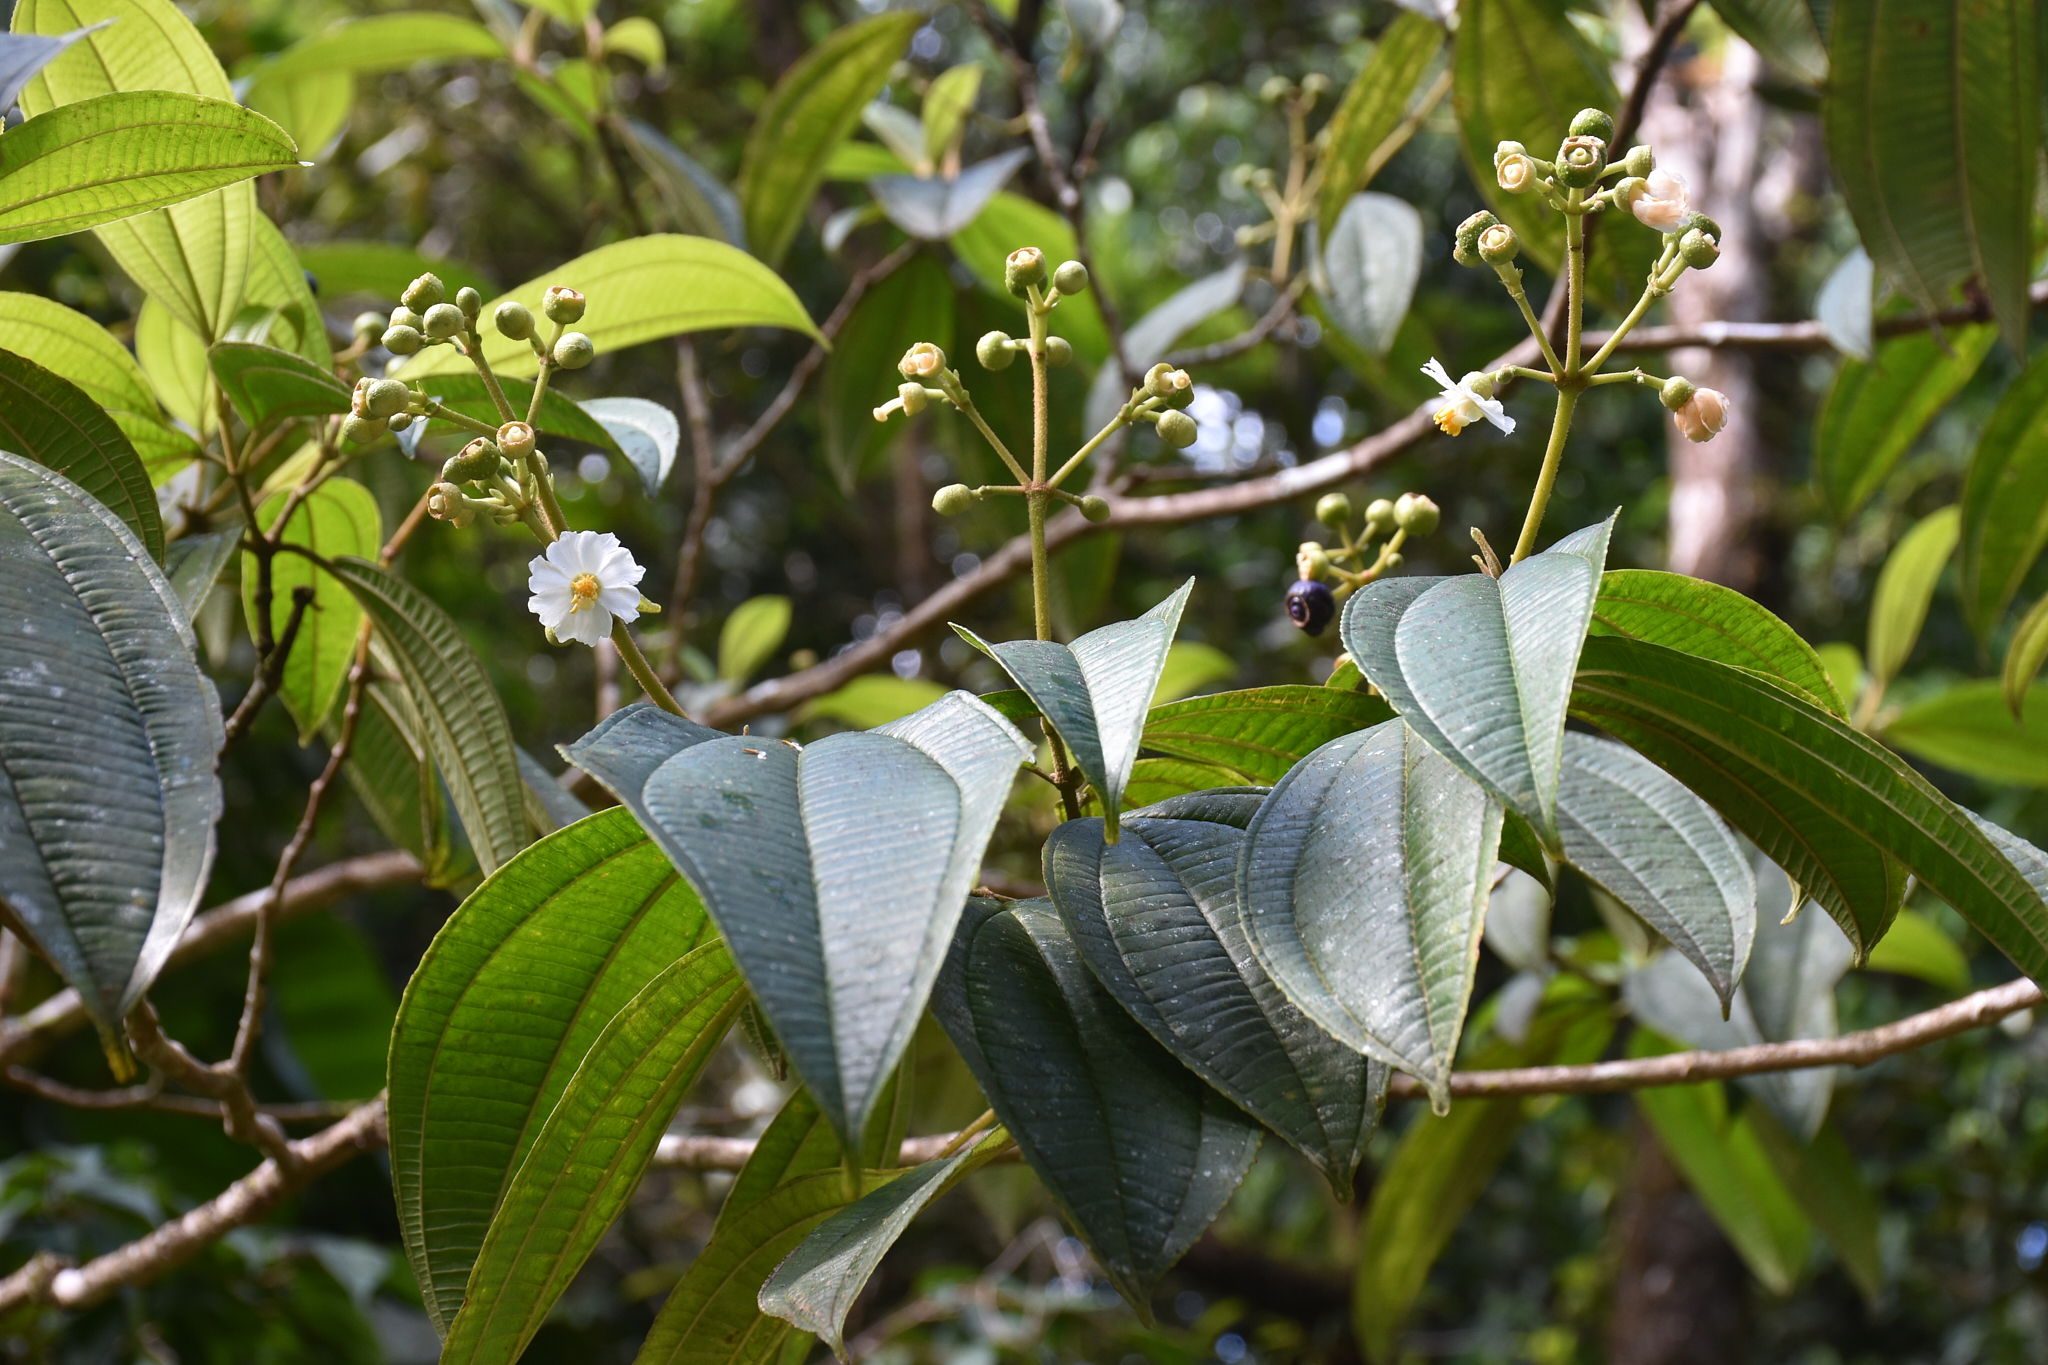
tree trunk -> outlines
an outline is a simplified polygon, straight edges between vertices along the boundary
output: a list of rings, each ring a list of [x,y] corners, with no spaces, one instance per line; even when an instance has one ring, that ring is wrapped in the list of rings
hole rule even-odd
[[[1608,1365],[1720,1365],[1745,1358],[1747,1276],[1743,1265],[1713,1219],[1670,1164],[1654,1134],[1638,1120],[1634,1162],[1618,1205],[1615,1234],[1618,1267],[1609,1337]]]

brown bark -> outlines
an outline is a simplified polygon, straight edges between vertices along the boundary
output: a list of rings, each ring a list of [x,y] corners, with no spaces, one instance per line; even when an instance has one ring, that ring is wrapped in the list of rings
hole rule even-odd
[[[1634,1162],[1619,1203],[1615,1231],[1617,1271],[1607,1359],[1610,1365],[1718,1365],[1745,1358],[1747,1272],[1710,1214],[1685,1185],[1652,1133],[1638,1122]]]

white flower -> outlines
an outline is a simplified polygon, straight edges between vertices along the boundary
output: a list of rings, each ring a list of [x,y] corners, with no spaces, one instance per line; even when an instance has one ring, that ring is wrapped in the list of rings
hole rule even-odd
[[[1709,441],[1725,427],[1729,412],[1727,396],[1718,391],[1699,387],[1686,402],[1673,413],[1674,422],[1680,432],[1691,442],[1699,443]]]
[[[544,555],[529,562],[529,608],[559,640],[575,640],[594,647],[611,633],[613,616],[627,622],[637,617],[641,595],[637,587],[645,572],[613,534],[571,530],[549,545]]]
[[[1475,390],[1474,383],[1483,379],[1478,373],[1454,381],[1436,359],[1432,358],[1421,371],[1442,387],[1439,404],[1432,415],[1437,426],[1447,434],[1455,437],[1465,427],[1484,419],[1506,434],[1512,434],[1516,425],[1514,420],[1506,415],[1502,403]]]
[[[1689,191],[1683,178],[1673,172],[1660,168],[1653,170],[1641,186],[1630,197],[1629,208],[1642,223],[1660,232],[1669,233],[1677,230],[1689,211]]]

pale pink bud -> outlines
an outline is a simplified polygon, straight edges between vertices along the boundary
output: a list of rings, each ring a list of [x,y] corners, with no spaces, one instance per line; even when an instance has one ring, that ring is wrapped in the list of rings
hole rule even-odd
[[[1673,419],[1679,431],[1690,441],[1698,443],[1708,441],[1725,427],[1728,416],[1728,400],[1722,392],[1700,387],[1687,402],[1674,412]]]
[[[1689,194],[1684,178],[1660,167],[1652,171],[1642,184],[1630,197],[1629,207],[1639,221],[1657,231],[1667,233],[1676,231],[1689,211]]]

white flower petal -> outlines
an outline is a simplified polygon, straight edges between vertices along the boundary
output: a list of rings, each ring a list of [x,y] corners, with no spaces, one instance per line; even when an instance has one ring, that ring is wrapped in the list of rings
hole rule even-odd
[[[594,647],[611,633],[612,619],[609,613],[587,609],[568,614],[567,619],[553,627],[558,639],[575,641]]]
[[[1456,383],[1436,358],[1432,357],[1421,369],[1421,372],[1444,388],[1448,392],[1457,387]]]
[[[547,628],[559,630],[564,620],[572,614],[573,598],[567,589],[534,594],[529,600],[528,607]]]

